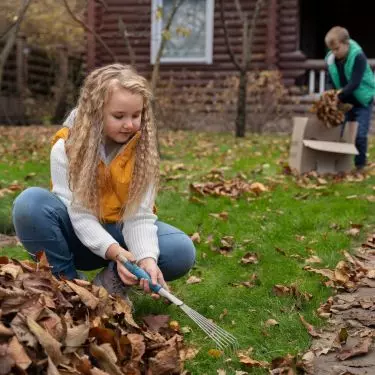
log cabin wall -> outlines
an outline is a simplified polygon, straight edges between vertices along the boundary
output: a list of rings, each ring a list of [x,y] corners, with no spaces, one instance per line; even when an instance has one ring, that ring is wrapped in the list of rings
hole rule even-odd
[[[306,68],[305,67],[306,57],[300,50],[300,39],[299,41],[300,34],[299,30],[300,26],[299,13],[299,0],[279,0],[278,26],[279,36],[278,44],[279,48],[278,67],[282,72],[284,79],[284,83],[288,86],[294,85],[297,78],[305,73]]]
[[[118,18],[121,17],[125,23],[130,36],[130,41],[136,57],[136,67],[139,72],[149,78],[152,68],[150,61],[151,42],[150,38],[151,30],[151,10],[152,4],[151,0],[107,0],[107,10],[93,0],[89,0],[88,22],[103,39],[118,57],[119,62],[126,63],[130,62],[125,43],[118,31]],[[220,13],[220,1],[216,0],[214,10],[213,64],[183,63],[162,63],[160,71],[161,80],[173,77],[177,86],[184,86],[198,83],[203,85],[207,84],[212,80],[224,79],[231,75],[236,73],[236,69],[231,60],[226,47]],[[261,11],[254,37],[252,68],[257,69],[264,69],[277,66],[277,47],[276,43],[277,35],[277,14],[276,9],[278,0],[270,0],[274,7],[274,12],[269,12],[266,8]],[[242,47],[242,26],[233,1],[224,1],[225,13],[231,40],[235,54],[240,58]],[[111,57],[93,37],[89,36],[87,59],[88,70],[113,62]],[[257,0],[241,0],[243,11],[252,13]],[[192,74],[196,74],[196,78],[191,78]],[[185,76],[189,72],[189,77]]]

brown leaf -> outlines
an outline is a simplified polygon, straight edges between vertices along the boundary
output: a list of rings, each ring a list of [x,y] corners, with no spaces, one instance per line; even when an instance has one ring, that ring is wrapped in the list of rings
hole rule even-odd
[[[68,280],[65,280],[66,284],[79,296],[83,303],[91,309],[95,309],[99,303],[99,299],[93,295],[93,294],[83,287],[76,285],[75,283]]]
[[[312,325],[307,322],[301,314],[299,314],[300,319],[302,323],[306,328],[309,334],[313,337],[321,337],[321,335],[315,331],[315,329]]]
[[[186,282],[188,284],[194,284],[199,283],[203,280],[202,279],[196,276],[190,276]]]
[[[351,228],[345,232],[347,234],[353,237],[355,237],[359,235],[360,231],[360,229],[355,227]]]
[[[268,319],[265,323],[265,327],[273,326],[278,325],[279,325],[279,322],[274,319]]]
[[[322,261],[318,256],[314,255],[313,254],[310,258],[306,259],[306,261],[304,262],[309,263],[322,263]]]
[[[229,215],[228,216],[228,212],[224,211],[223,212],[216,214],[218,213],[210,213],[209,215],[215,218],[220,219],[224,221],[226,221],[227,220]]]
[[[159,332],[162,327],[168,327],[169,315],[150,315],[148,316],[143,317],[143,320],[147,325],[151,331]]]
[[[14,335],[14,334],[13,330],[9,328],[4,326],[3,323],[0,322],[0,337],[10,337]]]
[[[90,327],[89,322],[84,323],[76,326],[70,327],[67,328],[67,332],[65,340],[65,346],[64,353],[72,353],[76,351],[87,339],[89,335],[89,331]]]
[[[107,328],[100,326],[94,326],[96,327],[92,327],[89,331],[89,337],[95,337],[97,340],[99,344],[106,343],[114,344],[115,340],[115,333],[113,329]]]
[[[8,352],[8,344],[6,343],[1,343],[0,346],[0,375],[6,375],[10,373],[12,368],[15,364],[15,362]]]
[[[238,357],[241,363],[248,367],[252,368],[253,367],[267,369],[265,368],[269,368],[270,364],[268,362],[262,361],[258,361],[251,358],[250,357],[243,354],[239,354]]]
[[[257,264],[259,260],[258,257],[257,253],[253,252],[248,252],[242,257],[241,262],[243,264]]]
[[[138,324],[134,321],[132,313],[132,308],[128,302],[123,299],[119,297],[118,296],[113,306],[115,314],[124,314],[125,321],[130,325],[136,328],[139,328]]]
[[[44,349],[53,362],[57,365],[62,361],[63,357],[61,351],[61,344],[56,340],[46,331],[30,317],[26,317],[26,321],[28,326],[30,330],[36,337],[38,341]]]
[[[28,346],[34,348],[37,346],[38,342],[34,335],[31,333],[26,323],[25,317],[21,315],[23,314],[18,313],[13,319],[11,323],[11,327],[20,342],[24,343]]]
[[[208,354],[210,357],[217,358],[221,357],[223,354],[223,353],[221,350],[217,349],[210,349],[208,352]]]
[[[142,335],[136,334],[128,334],[127,337],[129,339],[131,346],[132,349],[131,358],[132,361],[137,362],[141,361],[141,359],[145,352],[146,346],[144,342],[144,338]]]
[[[369,338],[366,338],[362,341],[358,342],[358,344],[351,348],[341,350],[339,354],[338,353],[337,358],[344,361],[345,360],[359,355],[366,354],[367,354],[372,343],[372,337],[367,337]]]
[[[114,363],[110,353],[101,346],[96,345],[95,343],[91,343],[90,346],[90,353],[97,361],[102,369],[112,375],[123,375],[123,374],[119,367]]]
[[[201,242],[201,238],[199,233],[197,232],[196,232],[190,237],[193,242],[195,243],[199,243]]]
[[[181,361],[185,361],[193,359],[198,353],[200,349],[193,347],[183,347],[179,352],[179,356]]]
[[[162,375],[176,372],[180,374],[180,369],[181,365],[180,364],[179,355],[176,347],[169,347],[166,349],[162,350],[155,355],[157,356],[149,358],[150,375]]]
[[[47,375],[60,375],[60,374],[57,368],[49,356],[48,358],[48,366]]]
[[[23,347],[19,342],[16,336],[15,336],[10,340],[9,344],[8,353],[13,359],[16,365],[20,368],[24,370],[25,370],[29,367],[32,362],[31,360],[25,351]]]
[[[264,185],[263,184],[258,182],[255,182],[250,185],[250,191],[251,191],[257,195],[259,195],[264,192],[267,192],[268,190],[268,188]]]
[[[20,274],[23,272],[21,267],[18,265],[14,265],[16,264],[8,263],[10,264],[1,265],[0,270],[0,275],[7,275],[11,276],[14,281],[18,276]]]

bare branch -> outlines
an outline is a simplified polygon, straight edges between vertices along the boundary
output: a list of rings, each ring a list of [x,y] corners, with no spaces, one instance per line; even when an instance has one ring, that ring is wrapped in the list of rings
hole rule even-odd
[[[152,73],[151,83],[151,87],[154,93],[156,87],[157,81],[159,76],[160,62],[167,40],[166,34],[168,33],[172,24],[173,19],[179,7],[180,7],[184,0],[174,0],[172,9],[169,15],[168,16],[167,21],[162,33],[162,38],[157,54],[155,61],[154,66]]]
[[[131,65],[135,66],[136,64],[135,54],[130,42],[129,37],[128,30],[127,32],[126,26],[121,17],[118,18],[118,23],[119,31],[120,35],[124,38],[125,44],[128,51]]]
[[[227,48],[229,54],[233,63],[237,68],[237,69],[241,71],[243,69],[242,68],[235,55],[229,40],[229,33],[227,25],[225,20],[224,11],[224,2],[225,1],[221,0],[221,19],[223,24],[224,30],[224,35]]]
[[[99,3],[103,6],[105,10],[108,10],[108,5],[105,0],[94,0]]]
[[[234,0],[237,11],[240,18],[242,22],[245,22],[245,20],[247,17],[247,16],[242,10],[241,4],[240,4],[239,0]]]
[[[249,26],[247,42],[248,42],[248,46],[246,58],[246,68],[244,69],[248,70],[250,66],[251,59],[250,57],[252,48],[253,38],[254,33],[261,9],[266,0],[257,0],[255,7],[255,8],[251,22]]]
[[[8,29],[4,35],[8,35],[7,39],[3,48],[0,54],[0,92],[2,85],[2,80],[4,69],[5,64],[11,52],[16,41],[17,35],[24,17],[32,1],[33,0],[24,0],[21,8],[19,9],[16,21],[15,22],[10,29]]]
[[[94,35],[94,36],[100,43],[109,54],[115,62],[119,60],[118,59],[117,57],[108,46],[104,41],[99,34],[98,34],[81,20],[74,14],[66,0],[63,0],[66,9],[70,15],[73,19],[75,21],[83,27],[83,29],[89,32]]]
[[[14,22],[10,24],[6,30],[4,31],[2,35],[0,35],[0,41],[10,32],[13,27],[17,27],[19,29],[21,23],[26,13],[26,12],[32,1],[33,0],[25,0],[23,5],[18,12],[18,13]]]

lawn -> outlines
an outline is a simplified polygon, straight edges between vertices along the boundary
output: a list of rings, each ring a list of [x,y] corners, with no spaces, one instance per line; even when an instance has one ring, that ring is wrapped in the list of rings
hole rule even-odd
[[[321,277],[303,270],[307,259],[314,255],[323,261],[314,267],[334,268],[338,261],[343,258],[342,250],[354,249],[375,226],[374,194],[375,171],[371,170],[365,178],[351,176],[338,182],[330,178],[318,179],[313,176],[302,180],[284,173],[289,149],[289,136],[258,136],[248,135],[245,139],[235,140],[232,135],[184,132],[161,132],[162,171],[162,183],[157,202],[159,218],[183,230],[190,235],[199,232],[200,242],[196,241],[197,253],[196,265],[189,275],[171,284],[174,293],[187,304],[236,336],[243,350],[253,348],[251,358],[268,361],[276,357],[302,352],[309,347],[310,338],[305,327],[301,324],[299,313],[314,326],[322,326],[325,322],[317,316],[315,310],[334,292],[323,284]],[[10,215],[12,201],[22,188],[35,185],[49,187],[49,137],[55,130],[50,127],[2,128],[0,146],[0,232],[12,233]],[[200,349],[197,356],[185,364],[192,374],[217,374],[217,369],[224,369],[228,375],[242,370],[252,374],[265,374],[266,370],[245,368],[234,355],[223,355],[217,359],[208,352],[214,346],[186,316],[176,308],[134,293],[136,317],[152,314],[168,314],[183,327],[188,344]],[[211,181],[218,175],[226,179],[234,179],[238,174],[248,181],[261,183],[269,190],[258,194],[249,192],[236,199],[227,197],[199,196],[190,191],[189,184]],[[296,284],[299,292],[312,294],[311,299],[275,295],[272,288],[278,284],[287,285]],[[22,247],[0,249],[4,255],[23,259],[27,256]],[[258,258],[258,263],[243,264],[241,260],[247,252],[254,252]],[[354,225],[362,226],[359,235],[353,237],[347,232]],[[375,144],[372,138],[369,152],[371,161],[375,158]],[[200,278],[201,282],[193,284],[185,283],[191,275]],[[273,318],[279,323],[272,327],[264,323]],[[6,193],[7,187],[15,191]]]

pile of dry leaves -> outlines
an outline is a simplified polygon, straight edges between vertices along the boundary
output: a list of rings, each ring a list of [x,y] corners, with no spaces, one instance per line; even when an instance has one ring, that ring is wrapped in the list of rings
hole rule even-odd
[[[168,316],[151,316],[144,319],[145,323],[140,326],[133,320],[131,308],[127,302],[119,298],[114,298],[103,289],[83,280],[58,280],[52,275],[46,258],[43,254],[39,263],[10,260],[6,257],[0,257],[0,374],[97,375],[148,374],[149,375],[182,373],[182,362],[180,357],[185,349],[182,345],[182,337],[167,324]]]
[[[197,183],[192,183],[190,186],[190,190],[195,193],[205,196],[207,195],[220,196],[224,196],[232,198],[238,198],[246,193],[252,193],[256,195],[269,191],[267,187],[261,183],[257,182],[251,182],[247,181],[246,176],[242,175],[228,180],[224,178],[222,171],[218,170],[213,170],[206,176],[207,182]]]
[[[320,120],[329,128],[341,125],[345,118],[345,113],[351,109],[353,105],[341,103],[337,98],[337,90],[326,90],[320,97],[318,101],[314,102],[312,108],[312,112],[316,113],[318,119]]]

